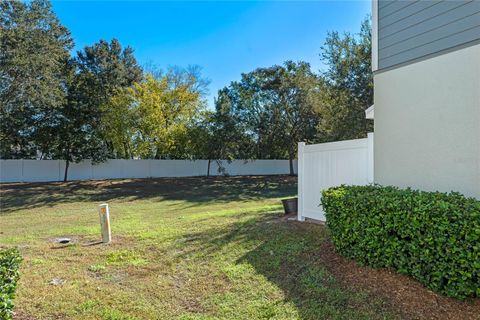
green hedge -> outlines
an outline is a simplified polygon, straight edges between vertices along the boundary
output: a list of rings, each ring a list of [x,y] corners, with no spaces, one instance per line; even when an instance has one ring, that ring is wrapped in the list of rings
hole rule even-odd
[[[18,278],[19,280],[19,267],[22,259],[17,249],[0,249],[0,319],[11,319],[13,311],[13,301],[15,294]]]
[[[374,267],[391,267],[401,273],[410,275],[431,289],[455,298],[480,297],[480,201],[454,193],[425,192],[408,189],[404,190],[393,187],[372,186],[342,186],[322,191],[322,204],[326,214],[327,222],[335,247],[340,254],[354,259],[362,264]]]

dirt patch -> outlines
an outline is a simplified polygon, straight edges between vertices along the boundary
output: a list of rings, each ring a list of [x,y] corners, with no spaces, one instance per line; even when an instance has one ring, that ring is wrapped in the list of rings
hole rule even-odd
[[[48,243],[51,243],[55,245],[67,245],[78,244],[80,241],[80,237],[76,236],[69,235],[65,236],[62,235],[57,237],[49,238],[47,240]]]
[[[403,318],[408,319],[441,319],[476,320],[480,319],[480,299],[471,299],[466,301],[462,301],[444,296],[433,292],[425,287],[420,283],[409,277],[387,269],[375,269],[358,265],[355,261],[343,257],[336,253],[332,242],[325,242],[320,251],[319,256],[320,261],[327,269],[331,273],[342,283],[346,286],[362,289],[366,289],[370,294],[383,298],[399,311]]]
[[[36,320],[39,319],[35,317],[20,310],[15,310],[14,314],[13,315],[13,320]],[[66,320],[67,318],[66,316],[62,315],[53,315],[49,317],[49,319],[56,320]]]
[[[13,316],[13,320],[35,320],[36,318],[21,311],[15,311]]]

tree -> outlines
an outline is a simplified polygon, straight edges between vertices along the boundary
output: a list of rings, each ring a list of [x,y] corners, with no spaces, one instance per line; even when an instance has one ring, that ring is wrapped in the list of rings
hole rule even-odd
[[[157,74],[158,79],[151,75],[147,75],[144,81],[135,84],[130,88],[120,91],[103,107],[106,132],[114,150],[129,157],[136,156],[144,158],[159,158],[176,159],[195,158],[192,140],[193,129],[198,123],[200,115],[205,106],[204,93],[206,83],[201,76],[198,68],[190,68],[184,69],[172,66],[165,74],[161,73]]]
[[[218,149],[217,140],[215,134],[215,130],[214,121],[215,113],[208,110],[202,110],[197,118],[187,129],[187,134],[188,140],[185,145],[188,150],[185,154],[188,154],[190,159],[194,160],[199,159],[208,159],[207,171],[206,175],[210,177],[210,169],[212,160],[218,159]]]
[[[65,84],[65,72],[69,57],[69,50],[74,46],[69,31],[61,24],[52,9],[50,2],[42,0],[34,0],[27,3],[16,1],[0,1],[0,120],[1,124],[0,135],[1,142],[0,153],[1,158],[35,158],[40,151],[42,158],[51,151],[58,119],[57,111],[64,103],[66,99]]]
[[[99,136],[95,134],[94,120],[98,113],[98,107],[92,104],[82,103],[83,91],[82,81],[77,72],[77,64],[72,58],[66,66],[68,75],[65,87],[67,94],[67,100],[57,111],[58,120],[55,129],[55,138],[52,142],[54,148],[51,153],[51,158],[65,160],[64,181],[67,181],[69,167],[71,162],[79,162],[85,159],[90,159],[95,163],[105,161],[105,154],[102,149],[102,141],[99,141]]]
[[[275,106],[272,113],[272,118],[277,130],[275,130],[276,136],[271,136],[273,145],[280,145],[287,153],[290,164],[290,174],[294,174],[293,165],[293,161],[296,155],[298,141],[313,142],[316,136],[316,127],[318,124],[318,118],[314,110],[318,102],[319,84],[318,78],[311,72],[309,64],[305,63],[294,63],[288,60],[282,67],[269,70],[270,76],[269,81],[264,84],[264,90],[270,93]]]
[[[189,90],[188,86],[182,85],[170,88],[169,77],[167,76],[159,80],[154,79],[153,77],[147,76],[146,81],[140,84],[137,84],[133,90],[135,100],[138,105],[139,121],[138,125],[139,133],[136,143],[139,154],[143,157],[152,157],[157,159],[174,158],[181,158],[181,153],[179,141],[185,138],[188,124],[194,117],[196,112],[200,106],[199,101],[199,95]]]
[[[245,132],[248,140],[254,141],[254,149],[249,155],[253,158],[269,159],[276,158],[286,158],[290,160],[290,173],[293,174],[293,159],[295,158],[298,140],[312,142],[316,136],[316,127],[318,123],[318,117],[314,110],[318,101],[319,87],[319,80],[311,71],[308,63],[287,61],[281,66],[275,66],[268,68],[260,68],[252,72],[242,75],[241,82],[232,82],[230,86],[223,89],[219,94],[217,109],[228,111],[228,117],[220,120],[226,124],[230,122],[236,132]],[[245,140],[240,134],[240,141]]]
[[[366,133],[372,130],[372,123],[365,119],[364,111],[373,104],[373,75],[371,69],[371,32],[370,19],[366,18],[362,23],[360,33],[356,35],[345,33],[342,38],[338,32],[330,32],[322,49],[321,58],[329,68],[322,74],[323,82],[321,93],[321,103],[318,111],[322,120],[318,126],[319,138],[323,141],[334,141],[364,137]]]
[[[117,39],[113,39],[109,42],[102,40],[91,46],[86,46],[83,50],[78,52],[76,60],[78,71],[75,97],[78,104],[86,105],[82,109],[89,109],[91,114],[89,123],[92,127],[91,135],[95,137],[95,141],[99,144],[96,149],[102,153],[102,158],[112,157],[113,158],[117,157],[112,141],[107,138],[105,123],[103,116],[104,110],[102,109],[117,92],[133,86],[133,84],[141,81],[143,77],[143,73],[133,54],[133,49],[129,47],[123,48]]]
[[[136,155],[135,151],[134,140],[136,133],[136,128],[139,121],[138,117],[138,113],[135,107],[135,103],[131,88],[127,88],[123,89],[119,89],[117,94],[110,98],[107,104],[102,105],[103,116],[102,120],[103,124],[105,138],[110,142],[116,158],[132,159]]]
[[[210,176],[212,162],[217,162],[219,173],[225,173],[223,161],[230,162],[235,159],[247,159],[252,158],[251,154],[254,149],[254,142],[245,132],[246,127],[235,115],[230,108],[229,98],[225,90],[219,90],[219,96],[215,101],[216,111],[203,111],[200,118],[191,128],[188,135],[189,135],[192,147],[192,153],[195,159],[208,159],[207,172],[207,176]]]
[[[212,136],[210,157],[213,159],[225,159],[227,160],[256,158],[256,152],[255,141],[252,137],[252,133],[250,129],[253,125],[246,121],[243,110],[239,107],[240,105],[239,93],[240,91],[237,83],[232,83],[230,87],[226,87],[218,91],[218,96],[215,100],[215,112],[212,117]]]
[[[67,100],[60,110],[60,120],[56,127],[56,149],[52,157],[66,161],[64,180],[67,181],[69,165],[72,162],[79,162],[85,159],[90,159],[95,163],[119,156],[125,157],[125,154],[115,152],[114,145],[117,141],[113,142],[106,126],[108,122],[103,108],[116,93],[130,87],[137,81],[142,80],[142,70],[137,64],[132,49],[128,47],[124,49],[117,40],[113,39],[110,43],[102,40],[92,46],[85,47],[83,51],[79,51],[76,58],[69,61],[69,80],[66,86]]]

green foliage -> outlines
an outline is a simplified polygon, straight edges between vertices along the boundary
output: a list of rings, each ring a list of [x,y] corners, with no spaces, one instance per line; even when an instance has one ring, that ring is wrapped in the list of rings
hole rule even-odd
[[[12,318],[13,310],[14,306],[13,301],[15,297],[15,293],[19,276],[19,267],[22,259],[17,249],[2,249],[0,252],[0,319],[4,319],[7,320]]]
[[[235,108],[238,102],[238,98],[235,92],[226,87],[218,91],[218,96],[215,101],[215,112],[211,116],[211,123],[212,123],[210,140],[207,151],[208,159],[225,159],[229,160],[236,159],[244,159],[253,158],[255,143],[249,134],[248,122],[243,121],[240,113]]]
[[[137,62],[132,48],[122,46],[117,39],[99,41],[69,56],[74,44],[68,29],[61,25],[48,0],[34,0],[29,2],[11,1],[0,1],[0,157],[5,158],[33,158],[66,160],[64,180],[68,179],[69,163],[90,159],[96,164],[110,158],[203,159],[290,159],[291,174],[298,141],[312,143],[361,137],[372,128],[364,118],[363,111],[372,104],[373,86],[370,65],[370,26],[365,20],[359,35],[331,33],[322,49],[321,57],[329,69],[320,75],[312,71],[308,63],[287,61],[281,65],[262,68],[243,74],[240,81],[235,81],[218,92],[214,111],[205,111],[208,81],[201,77],[198,65],[185,68],[171,67],[165,73],[147,64],[147,77]]]
[[[456,298],[480,296],[480,201],[454,193],[425,192],[408,189],[404,190],[393,187],[376,186],[343,186],[329,189],[322,192],[322,204],[326,214],[327,224],[331,232],[333,241],[339,253],[374,267],[390,267],[402,273],[410,275],[431,289]]]
[[[142,70],[137,64],[131,47],[123,48],[115,38],[109,42],[102,40],[78,52],[76,57],[72,58],[69,52],[74,46],[68,29],[61,25],[53,10],[51,3],[45,0],[35,0],[30,2],[10,1],[0,1],[0,123],[0,157],[5,158],[36,158],[39,153],[42,159],[66,159],[65,174],[66,181],[69,162],[78,162],[84,159],[91,159],[95,162],[101,162],[110,157],[114,157],[113,142],[106,138],[103,115],[101,108],[117,91],[130,86],[142,79]]]
[[[218,127],[232,127],[234,132],[242,133],[231,137],[242,143],[247,142],[251,147],[241,149],[251,151],[248,158],[271,159],[287,158],[291,160],[295,158],[298,141],[312,142],[315,138],[318,118],[314,110],[318,100],[319,83],[318,78],[311,70],[309,63],[288,61],[281,65],[277,65],[267,68],[259,68],[249,73],[243,74],[240,82],[233,82],[219,92],[219,98],[216,102],[219,123]],[[234,142],[227,140],[230,145]]]
[[[131,47],[122,48],[118,40],[114,39],[109,42],[102,40],[91,46],[87,46],[77,53],[77,57],[69,60],[68,66],[69,76],[66,82],[67,101],[57,111],[59,120],[56,128],[55,145],[51,153],[51,158],[66,160],[64,181],[67,180],[69,162],[79,162],[85,159],[90,159],[96,163],[102,162],[109,158],[115,158],[114,143],[107,134],[106,121],[102,106],[119,91],[131,86],[142,79],[142,69],[138,66]]]
[[[138,113],[134,107],[135,100],[130,89],[128,88],[118,90],[116,95],[112,96],[109,101],[101,106],[101,110],[103,111],[103,119],[102,119],[105,137],[111,144],[111,146],[117,158],[131,159],[135,154],[135,148],[133,138],[135,135],[136,130],[135,129],[138,122]]]
[[[103,106],[120,91],[130,87],[135,83],[141,81],[143,74],[133,54],[133,49],[129,47],[123,48],[117,39],[113,39],[109,42],[102,40],[91,46],[86,46],[83,50],[78,52],[74,62],[75,74],[69,87],[68,105],[64,107],[72,112],[65,112],[63,124],[67,126],[71,123],[76,124],[69,129],[65,131],[66,135],[60,138],[66,144],[60,144],[63,159],[77,162],[88,157],[98,163],[114,155],[113,144],[106,132]]]
[[[156,79],[153,75],[148,74],[143,81],[134,83],[132,87],[119,91],[102,106],[105,134],[115,151],[117,157],[131,158],[135,156],[145,158],[178,158],[192,158],[191,153],[193,148],[191,139],[198,140],[193,134],[197,133],[201,134],[198,138],[202,137],[202,130],[195,130],[198,116],[202,114],[204,104],[202,82],[198,69],[190,69],[170,68],[166,74],[159,74]]]
[[[51,147],[51,143],[55,133],[55,126],[58,120],[56,110],[65,103],[66,95],[64,84],[66,76],[65,67],[70,56],[68,51],[74,46],[68,30],[61,24],[55,14],[49,1],[34,0],[29,2],[13,1],[0,1],[0,149],[0,157],[5,158],[35,158],[38,151],[45,155]]]
[[[369,132],[373,130],[371,122],[365,119],[365,110],[373,104],[373,74],[371,68],[371,31],[370,20],[368,16],[362,23],[360,34],[345,33],[342,37],[338,32],[330,32],[320,55],[323,61],[327,66],[327,70],[322,74],[323,84],[320,94],[320,106],[317,110],[321,119],[318,128],[318,135],[321,141],[335,141],[348,139],[363,138]]]

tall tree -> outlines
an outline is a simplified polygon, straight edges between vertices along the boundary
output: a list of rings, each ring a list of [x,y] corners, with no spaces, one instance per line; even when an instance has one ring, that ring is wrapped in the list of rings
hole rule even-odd
[[[219,94],[222,110],[229,110],[229,117],[225,119],[236,125],[246,126],[242,129],[254,143],[255,147],[250,157],[263,159],[284,158],[290,159],[290,173],[293,174],[293,161],[296,155],[297,141],[304,141],[312,142],[315,138],[318,119],[315,109],[318,101],[319,87],[319,80],[311,71],[308,63],[287,61],[281,66],[275,66],[268,68],[260,68],[252,72],[242,75],[241,82],[234,82],[228,87],[223,89]]]
[[[118,40],[114,39],[109,42],[103,40],[78,52],[76,58],[70,61],[70,76],[67,88],[67,102],[63,105],[57,129],[57,149],[54,157],[62,159],[66,161],[64,180],[67,180],[69,166],[70,162],[78,162],[84,159],[90,159],[94,162],[101,162],[107,159],[125,155],[115,153],[114,142],[109,137],[104,107],[116,93],[130,87],[142,78],[142,70],[138,65],[130,47],[123,49]]]
[[[215,113],[209,110],[202,110],[196,120],[190,125],[188,127],[186,136],[188,140],[185,144],[186,150],[185,154],[188,155],[188,159],[195,160],[200,159],[204,159],[208,160],[206,176],[210,176],[210,169],[212,160],[218,159],[218,151],[219,147],[216,143],[215,129],[214,122]]]
[[[198,122],[198,118],[205,106],[204,93],[206,81],[201,77],[199,69],[195,68],[184,69],[172,66],[166,73],[157,73],[157,78],[148,74],[143,82],[137,83],[131,88],[120,91],[103,107],[106,132],[106,136],[112,143],[113,148],[119,154],[128,155],[128,157],[137,156],[144,158],[168,158],[172,159],[185,158],[194,158],[191,134]]]
[[[43,155],[50,152],[55,133],[54,129],[58,122],[57,111],[65,102],[66,98],[65,85],[66,78],[65,67],[69,58],[69,51],[73,46],[73,42],[67,29],[61,25],[53,10],[49,1],[41,0],[35,0],[25,3],[18,1],[0,1],[0,121],[1,125],[0,134],[0,157],[5,158],[35,158],[39,150]]]
[[[320,54],[321,58],[328,68],[322,75],[323,81],[323,88],[321,92],[321,106],[318,110],[322,120],[319,126],[319,138],[323,141],[332,141],[364,137],[366,133],[372,130],[372,123],[365,119],[364,111],[373,104],[373,75],[371,69],[371,29],[369,16],[362,22],[361,31],[357,34],[346,33],[341,35],[337,32],[330,32]]]
[[[218,96],[215,100],[215,113],[211,116],[212,126],[211,148],[210,159],[225,159],[227,160],[256,158],[256,152],[255,141],[252,137],[253,133],[251,129],[252,124],[246,121],[245,112],[240,106],[241,101],[239,97],[240,90],[237,83],[232,83],[230,87],[226,87],[218,91]]]
[[[110,143],[116,158],[132,159],[136,155],[134,141],[136,134],[139,121],[137,109],[135,107],[135,102],[134,97],[130,88],[118,90],[116,95],[112,96],[106,104],[102,105],[103,117],[102,119],[105,137]]]
[[[253,154],[255,150],[255,142],[247,132],[247,124],[241,120],[231,100],[236,98],[228,95],[236,93],[226,88],[219,91],[218,96],[215,100],[215,111],[208,111],[203,114],[201,122],[195,127],[190,135],[195,143],[196,148],[195,150],[196,158],[208,159],[207,176],[211,174],[211,166],[212,162],[216,162],[218,169],[218,173],[225,173],[224,161],[230,162],[235,159],[249,159],[254,158]]]
[[[280,145],[286,152],[290,163],[290,173],[293,174],[293,161],[296,155],[298,141],[312,142],[315,140],[318,118],[315,109],[318,102],[319,84],[318,78],[311,72],[309,64],[303,62],[299,63],[287,61],[283,67],[270,69],[267,73],[271,78],[264,84],[264,91],[268,92],[272,98],[274,108],[272,114],[273,123],[276,124],[275,136],[273,142]]]
[[[82,108],[91,110],[90,124],[93,130],[91,133],[99,144],[96,149],[102,153],[102,157],[115,157],[112,141],[108,140],[105,135],[106,129],[104,125],[102,107],[120,90],[131,87],[135,83],[141,81],[143,73],[134,56],[132,48],[127,47],[123,50],[121,45],[117,39],[113,39],[109,42],[102,40],[91,46],[86,46],[83,50],[78,52],[76,60],[78,68],[77,81],[75,97],[77,100],[77,104],[83,104],[88,106]]]
[[[96,128],[93,126],[94,120],[98,113],[98,107],[92,104],[82,103],[83,89],[80,77],[77,72],[77,65],[74,59],[70,59],[66,67],[66,71],[68,75],[65,87],[67,94],[67,98],[65,102],[57,111],[57,116],[58,120],[55,127],[55,138],[52,142],[54,148],[51,152],[51,158],[65,160],[64,181],[67,181],[68,177],[69,166],[73,162],[79,162],[85,159],[91,159],[94,163],[105,161],[105,154],[102,148],[102,142],[95,133]]]

